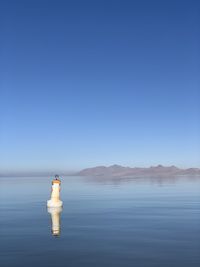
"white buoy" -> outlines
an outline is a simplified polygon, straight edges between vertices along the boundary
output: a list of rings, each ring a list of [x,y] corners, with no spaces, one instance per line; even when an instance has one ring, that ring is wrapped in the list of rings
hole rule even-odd
[[[62,207],[48,207],[48,212],[50,213],[51,217],[52,231],[52,235],[55,236],[59,236],[60,234],[60,214],[62,211]]]
[[[60,176],[56,175],[54,180],[52,182],[52,186],[51,199],[47,201],[47,207],[51,208],[62,207],[63,203],[60,199],[60,192],[61,180],[60,182],[59,177]]]

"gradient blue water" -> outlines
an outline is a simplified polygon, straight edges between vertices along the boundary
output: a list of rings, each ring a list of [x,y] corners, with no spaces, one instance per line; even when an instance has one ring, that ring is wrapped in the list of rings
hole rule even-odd
[[[178,266],[200,266],[200,179],[173,178],[165,179],[132,179],[126,180],[120,179],[114,180],[77,177],[66,177],[62,179],[62,192],[61,197],[64,202],[64,206],[61,215],[61,235],[57,238],[51,235],[51,218],[46,208],[46,201],[50,196],[51,177],[19,178],[9,177],[0,179],[0,205],[1,209],[0,218],[0,232],[1,236],[0,245],[0,262],[2,267],[22,266],[64,266],[74,267],[83,266],[91,267],[110,266],[131,267],[136,266],[169,267]]]

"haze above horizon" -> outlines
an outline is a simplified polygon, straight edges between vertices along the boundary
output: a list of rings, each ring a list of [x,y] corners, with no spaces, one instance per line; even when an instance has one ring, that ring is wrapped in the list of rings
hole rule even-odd
[[[1,77],[0,102],[0,172],[11,171],[31,171],[78,170],[92,166],[117,164],[127,166],[148,167],[152,165],[175,165],[182,168],[193,167],[200,167],[199,160],[200,156],[199,89],[200,80],[199,71],[199,39],[200,5],[199,1],[67,1],[10,0],[12,1],[1,1],[0,6],[1,35],[0,50],[1,54],[0,73]]]

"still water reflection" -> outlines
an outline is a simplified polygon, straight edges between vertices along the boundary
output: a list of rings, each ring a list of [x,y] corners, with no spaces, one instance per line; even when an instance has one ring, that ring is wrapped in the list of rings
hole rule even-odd
[[[77,177],[63,177],[62,182],[61,197],[63,201],[63,210],[59,209],[47,210],[46,204],[51,188],[51,177],[22,177],[0,177],[0,206],[1,210],[0,217],[0,266],[5,267],[47,267],[81,267],[85,266],[90,267],[108,267],[112,266],[119,267],[178,267],[196,267],[200,265],[200,178],[195,179],[190,177],[177,179],[173,177],[164,178],[112,179],[100,179]]]
[[[51,216],[51,224],[52,234],[53,236],[57,236],[57,238],[60,234],[60,214],[62,211],[62,207],[50,207],[52,208],[47,208],[48,212]]]

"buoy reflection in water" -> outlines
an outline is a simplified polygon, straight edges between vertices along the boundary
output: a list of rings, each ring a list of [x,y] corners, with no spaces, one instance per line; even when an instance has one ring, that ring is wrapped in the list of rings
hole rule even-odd
[[[52,207],[47,209],[51,216],[52,230],[52,235],[55,236],[59,236],[60,234],[60,214],[62,211],[62,207]]]

